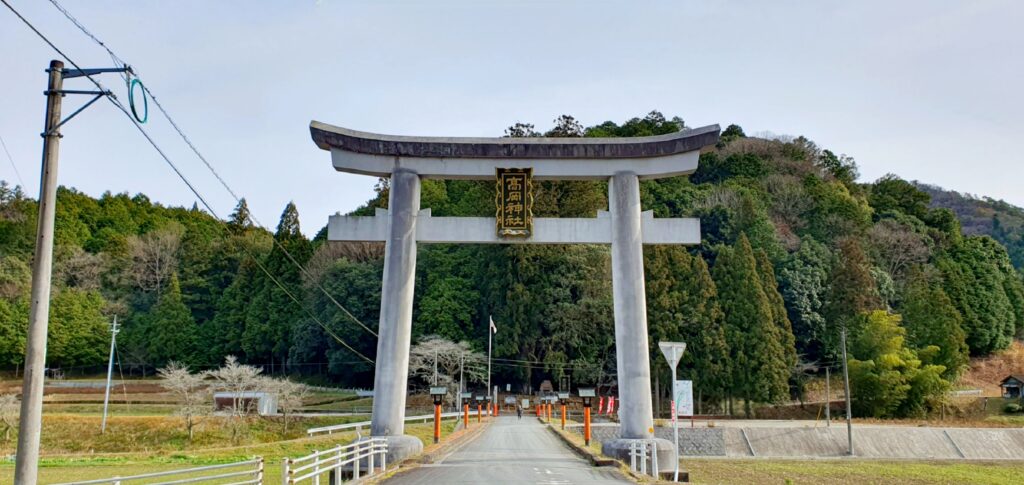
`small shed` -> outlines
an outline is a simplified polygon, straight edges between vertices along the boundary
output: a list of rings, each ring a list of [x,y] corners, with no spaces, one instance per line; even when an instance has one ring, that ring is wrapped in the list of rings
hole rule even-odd
[[[1005,398],[1021,398],[1024,394],[1024,375],[1009,375],[999,383],[1002,391],[1002,396]]]
[[[278,413],[278,409],[277,396],[266,392],[256,392],[248,391],[239,393],[229,392],[216,392],[214,395],[214,406],[216,410],[232,409],[235,405],[236,400],[242,408],[254,409],[260,415],[270,415]]]

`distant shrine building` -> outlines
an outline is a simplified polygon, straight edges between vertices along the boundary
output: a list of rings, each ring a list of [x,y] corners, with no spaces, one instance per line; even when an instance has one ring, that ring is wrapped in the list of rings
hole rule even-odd
[[[472,138],[395,136],[360,132],[313,121],[310,126],[312,139],[320,148],[330,151],[335,170],[390,179],[389,205],[370,217],[332,215],[328,225],[329,241],[385,241],[385,251],[378,344],[375,369],[371,435],[388,438],[390,455],[395,459],[418,452],[423,446],[417,438],[403,435],[411,336],[417,243],[526,244],[611,244],[613,296],[619,396],[620,438],[603,444],[605,455],[628,457],[628,439],[653,439],[653,418],[642,245],[695,245],[700,243],[700,222],[694,218],[657,218],[641,209],[639,181],[692,174],[697,168],[701,149],[717,144],[721,130],[715,125],[658,136],[627,138]],[[532,182],[536,180],[607,180],[609,184],[609,210],[599,212],[595,218],[533,218]],[[496,184],[495,217],[432,217],[430,208],[420,209],[421,179],[493,180]],[[669,464],[673,458],[673,443],[658,439],[659,462]]]

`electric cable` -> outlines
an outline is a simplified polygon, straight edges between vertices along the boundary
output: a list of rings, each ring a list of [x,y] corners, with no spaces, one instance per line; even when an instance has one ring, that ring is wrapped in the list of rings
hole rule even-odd
[[[229,185],[183,131],[145,83],[138,82],[140,87],[178,134],[186,144],[237,203],[241,205],[242,199]],[[379,337],[377,333],[362,322],[337,301],[313,276],[305,267],[298,263],[288,250],[275,239],[274,244],[283,252],[288,260],[293,264],[337,307],[347,316],[353,320],[361,327],[375,337]],[[105,44],[100,40],[55,0],[49,0],[63,15],[88,37],[108,52],[114,62],[124,66],[128,65]],[[266,228],[261,221],[250,212],[250,217],[257,226]],[[136,79],[133,79],[129,87],[129,94],[131,95]],[[146,118],[140,120],[136,117],[137,121],[144,123]],[[138,73],[134,73],[138,79]],[[134,104],[132,110],[134,114]]]
[[[117,98],[112,94],[104,96],[126,116],[183,182],[215,219],[221,220],[212,207],[187,178]],[[253,258],[257,265],[293,302],[301,308],[332,337],[352,353],[372,364],[375,362],[356,350],[339,337],[318,318],[275,278],[270,273],[258,260],[258,258]],[[13,13],[55,51],[77,69],[81,71],[81,67],[51,41],[5,0],[0,0]],[[99,90],[104,92],[108,91],[100,82],[88,74],[84,74]]]
[[[6,144],[3,140],[2,136],[0,136],[0,146],[2,146],[18,180],[20,184],[23,189],[25,188],[25,184],[17,167],[13,159],[6,146]]]

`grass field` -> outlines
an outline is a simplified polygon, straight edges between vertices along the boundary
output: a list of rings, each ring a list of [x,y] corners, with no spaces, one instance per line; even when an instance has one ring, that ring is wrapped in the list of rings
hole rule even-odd
[[[146,473],[245,460],[253,456],[264,457],[266,483],[279,483],[282,459],[286,457],[296,457],[350,442],[356,438],[355,433],[340,433],[330,435],[240,446],[206,448],[187,451],[164,450],[146,453],[81,454],[62,456],[48,456],[40,462],[40,483],[53,483]],[[426,444],[431,442],[433,423],[419,423],[406,425],[406,433],[418,437]],[[0,484],[13,483],[13,465],[8,461],[0,465]],[[442,437],[449,435],[455,429],[455,420],[448,420],[442,425]]]
[[[690,470],[691,482],[701,484],[896,484],[902,485],[933,484],[1024,484],[1024,462],[952,462],[855,460],[770,460],[752,459],[748,460],[692,459],[684,461],[683,468]]]

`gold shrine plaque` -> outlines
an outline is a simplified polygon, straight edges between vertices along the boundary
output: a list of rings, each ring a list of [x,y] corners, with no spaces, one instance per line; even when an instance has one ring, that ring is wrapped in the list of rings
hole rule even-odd
[[[532,188],[532,168],[496,168],[496,228],[498,237],[511,237],[526,238],[532,234],[532,207],[533,203]]]

